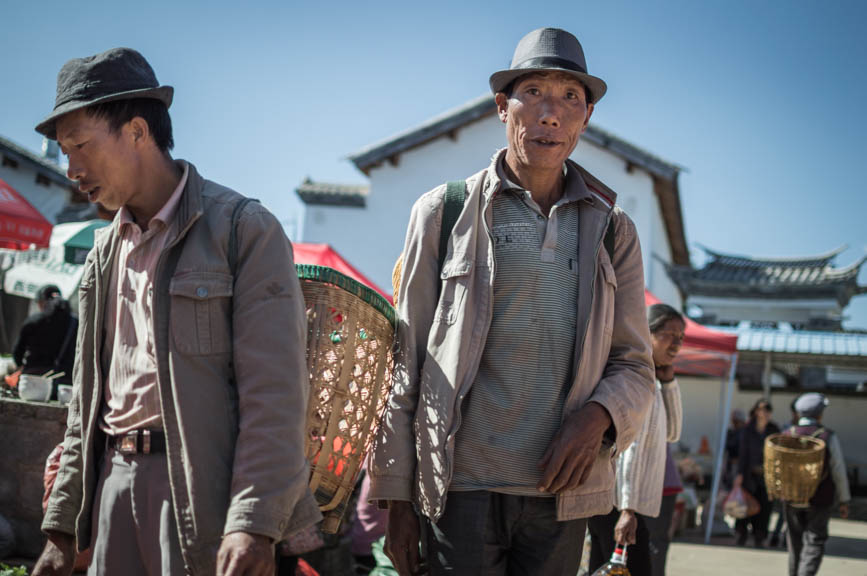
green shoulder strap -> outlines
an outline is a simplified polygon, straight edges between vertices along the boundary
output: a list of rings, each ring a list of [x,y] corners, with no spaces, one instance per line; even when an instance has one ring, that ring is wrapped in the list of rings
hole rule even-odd
[[[467,189],[465,180],[458,181],[449,181],[446,186],[446,191],[444,201],[442,223],[441,227],[438,260],[438,269],[441,273],[443,267],[447,251],[448,240],[463,208]]]

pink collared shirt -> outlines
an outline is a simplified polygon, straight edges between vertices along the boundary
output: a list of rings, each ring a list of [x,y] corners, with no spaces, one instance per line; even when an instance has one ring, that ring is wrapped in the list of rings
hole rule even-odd
[[[106,300],[106,313],[104,319],[104,344],[101,359],[101,364],[104,377],[104,399],[100,429],[111,435],[117,435],[136,429],[162,429],[162,420],[158,390],[152,302],[155,269],[172,227],[173,220],[188,177],[189,167],[184,162],[182,178],[167,202],[149,222],[145,231],[138,226],[125,206],[120,209],[119,244],[113,265]]]

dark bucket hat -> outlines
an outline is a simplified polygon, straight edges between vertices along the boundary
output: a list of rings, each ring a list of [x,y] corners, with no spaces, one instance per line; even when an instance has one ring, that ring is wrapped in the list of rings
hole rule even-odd
[[[150,98],[162,101],[169,108],[173,98],[173,88],[169,86],[160,86],[152,68],[140,53],[130,48],[115,48],[96,55],[69,60],[58,73],[56,101],[53,112],[39,124],[35,128],[37,132],[52,139],[56,139],[56,121],[60,116],[91,105],[118,100],[137,98]]]
[[[574,76],[588,89],[590,103],[597,103],[607,91],[607,85],[602,79],[589,75],[582,47],[577,38],[565,30],[554,28],[540,28],[529,33],[520,40],[515,50],[510,69],[498,71],[491,76],[489,81],[491,89],[495,94],[502,91],[510,83],[517,78],[528,73],[550,71],[565,72]]]

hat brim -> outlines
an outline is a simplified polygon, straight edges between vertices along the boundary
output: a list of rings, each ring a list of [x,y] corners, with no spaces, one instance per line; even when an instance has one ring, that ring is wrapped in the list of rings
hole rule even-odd
[[[75,100],[67,102],[55,108],[52,113],[35,127],[36,132],[56,141],[56,121],[62,116],[80,109],[97,104],[126,99],[145,98],[160,100],[169,108],[173,100],[173,86],[160,86],[159,87],[126,91],[88,100]]]
[[[552,67],[525,67],[498,71],[491,75],[489,82],[491,90],[495,94],[502,91],[512,82],[521,76],[534,73],[543,72],[561,72],[569,74],[573,76],[581,82],[588,90],[590,94],[590,103],[594,104],[602,98],[607,90],[607,84],[600,78],[584,73],[566,68]]]

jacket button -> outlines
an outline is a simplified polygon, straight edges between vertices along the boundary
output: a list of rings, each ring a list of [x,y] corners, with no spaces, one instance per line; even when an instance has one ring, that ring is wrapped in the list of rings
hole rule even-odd
[[[205,286],[201,286],[197,288],[196,292],[197,296],[201,298],[205,298],[208,294],[208,290]]]

